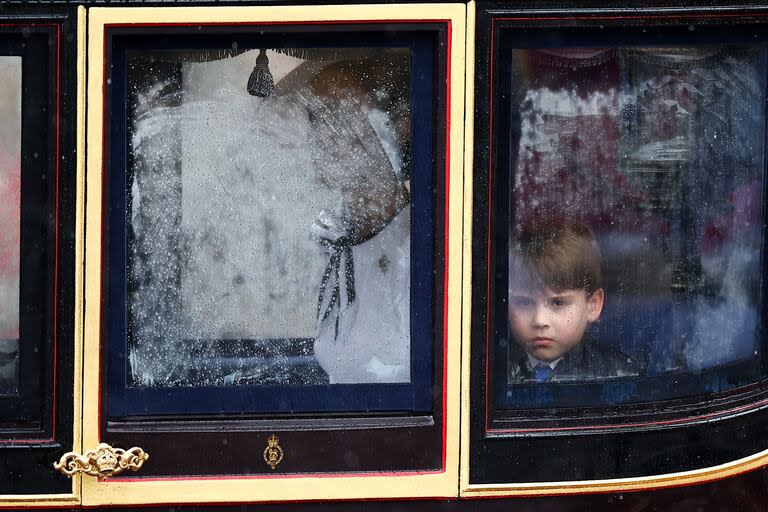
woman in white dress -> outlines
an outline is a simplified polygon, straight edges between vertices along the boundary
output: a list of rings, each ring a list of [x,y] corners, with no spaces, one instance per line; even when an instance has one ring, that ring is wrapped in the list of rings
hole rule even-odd
[[[329,261],[322,278],[314,351],[318,362],[328,374],[331,383],[393,383],[410,382],[410,201],[401,149],[407,148],[410,131],[410,110],[407,72],[409,65],[406,55],[395,58],[390,57],[336,63],[322,70],[311,83],[311,94],[306,98],[311,125],[310,145],[313,159],[323,186],[341,192],[341,202],[335,212],[322,212],[313,228],[317,237],[329,250]]]

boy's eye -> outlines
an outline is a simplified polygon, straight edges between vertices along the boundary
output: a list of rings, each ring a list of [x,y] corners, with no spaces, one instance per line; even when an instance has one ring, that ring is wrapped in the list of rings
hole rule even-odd
[[[565,299],[561,298],[553,298],[548,300],[548,306],[551,308],[561,308],[567,306],[568,302]]]

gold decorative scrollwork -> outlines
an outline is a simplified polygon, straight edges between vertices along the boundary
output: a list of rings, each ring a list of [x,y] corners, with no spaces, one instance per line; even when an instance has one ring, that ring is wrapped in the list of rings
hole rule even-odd
[[[278,464],[282,461],[284,453],[282,448],[279,444],[279,438],[273,434],[267,439],[267,446],[264,450],[263,457],[266,463],[274,470]]]
[[[87,475],[105,478],[118,474],[127,469],[134,471],[140,469],[149,456],[143,449],[136,447],[125,450],[113,447],[105,443],[101,443],[96,448],[81,455],[75,452],[69,452],[64,454],[59,461],[53,464],[54,468],[67,476],[72,476],[81,472]]]

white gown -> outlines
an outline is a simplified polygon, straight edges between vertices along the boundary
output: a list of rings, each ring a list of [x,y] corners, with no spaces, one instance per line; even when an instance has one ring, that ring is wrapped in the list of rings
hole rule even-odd
[[[348,291],[344,276],[347,259],[342,256],[339,271],[329,275],[321,313],[327,310],[333,288],[338,284],[339,299],[326,317],[318,322],[314,348],[317,361],[328,374],[331,383],[398,383],[410,381],[410,204],[407,204],[382,230],[371,239],[352,247],[355,299],[348,304]]]

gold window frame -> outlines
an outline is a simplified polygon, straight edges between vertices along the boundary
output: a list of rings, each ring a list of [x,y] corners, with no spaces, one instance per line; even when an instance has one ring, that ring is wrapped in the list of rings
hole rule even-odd
[[[100,330],[102,223],[103,192],[101,187],[103,166],[102,156],[104,99],[102,86],[104,78],[104,32],[109,24],[218,24],[250,22],[396,21],[400,20],[449,23],[450,54],[449,61],[448,108],[451,122],[447,145],[450,152],[447,224],[447,287],[445,375],[444,466],[442,471],[404,474],[344,475],[299,475],[259,477],[203,477],[141,478],[140,472],[132,479],[104,479],[86,476],[82,478],[82,502],[84,506],[116,505],[206,503],[238,503],[297,500],[371,499],[456,497],[458,493],[460,368],[462,282],[463,214],[468,181],[464,176],[464,93],[466,6],[462,4],[401,4],[387,5],[220,7],[102,7],[89,9],[88,48],[88,143],[86,179],[88,183],[85,219],[85,294],[83,382],[83,450],[92,450],[99,444]]]

